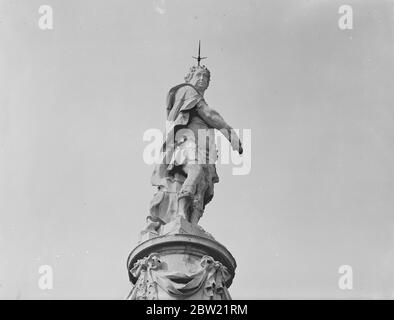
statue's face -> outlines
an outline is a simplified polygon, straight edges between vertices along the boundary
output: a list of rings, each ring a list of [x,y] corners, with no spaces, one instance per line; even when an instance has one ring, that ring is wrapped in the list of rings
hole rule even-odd
[[[194,87],[201,92],[205,91],[207,88],[209,84],[209,80],[208,73],[202,69],[197,69],[194,74],[190,82]]]

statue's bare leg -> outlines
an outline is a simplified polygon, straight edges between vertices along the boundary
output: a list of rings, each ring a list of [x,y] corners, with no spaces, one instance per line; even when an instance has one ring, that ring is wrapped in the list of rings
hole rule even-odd
[[[184,172],[187,174],[187,177],[183,184],[181,189],[179,193],[178,202],[178,214],[190,221],[189,213],[189,209],[194,197],[196,193],[196,189],[198,184],[203,177],[204,172],[201,165],[195,164],[185,164],[183,167]]]
[[[191,213],[190,211],[190,218],[189,220],[191,224],[196,225],[197,225],[199,221],[203,214],[204,209],[204,205],[205,193],[208,188],[208,185],[204,175],[197,185],[197,188],[195,196],[193,200],[193,209]]]
[[[194,225],[197,225],[202,215],[202,211],[195,209],[191,214],[190,219],[190,223]]]

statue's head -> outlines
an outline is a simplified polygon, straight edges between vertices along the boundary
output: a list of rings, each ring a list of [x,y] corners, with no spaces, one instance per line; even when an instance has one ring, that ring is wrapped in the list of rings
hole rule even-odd
[[[202,93],[208,88],[210,80],[210,72],[205,66],[201,65],[202,66],[194,66],[190,68],[189,72],[185,77],[185,82],[188,83],[192,84],[196,89]]]

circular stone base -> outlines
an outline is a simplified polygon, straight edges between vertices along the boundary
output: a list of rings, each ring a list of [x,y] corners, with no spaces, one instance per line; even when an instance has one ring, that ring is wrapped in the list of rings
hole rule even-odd
[[[127,267],[130,280],[134,285],[137,280],[130,272],[136,262],[152,253],[160,254],[165,270],[172,271],[176,271],[186,273],[192,273],[199,269],[202,256],[210,256],[215,260],[223,264],[227,269],[231,276],[226,282],[226,288],[230,287],[235,274],[236,262],[230,252],[221,244],[214,240],[194,235],[184,234],[177,234],[173,235],[165,235],[150,239],[138,245],[130,254],[127,261]]]

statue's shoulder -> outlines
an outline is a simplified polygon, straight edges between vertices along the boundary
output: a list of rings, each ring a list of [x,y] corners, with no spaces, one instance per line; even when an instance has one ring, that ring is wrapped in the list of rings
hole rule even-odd
[[[168,94],[169,96],[173,95],[179,97],[185,95],[187,99],[188,98],[198,95],[200,95],[199,94],[196,88],[192,85],[188,83],[182,83],[180,84],[175,86],[170,89]]]
[[[189,101],[192,100],[197,99],[201,96],[200,95],[194,86],[190,84],[186,83],[183,83],[178,85],[171,88],[168,93],[167,98],[167,108],[168,114],[174,106],[174,105],[178,105],[181,102]]]

